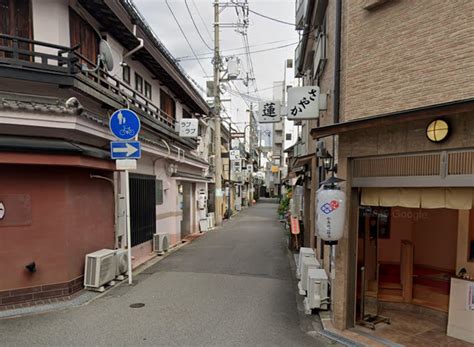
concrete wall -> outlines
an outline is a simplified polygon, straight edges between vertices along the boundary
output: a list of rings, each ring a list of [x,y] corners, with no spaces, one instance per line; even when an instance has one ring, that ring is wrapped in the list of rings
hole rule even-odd
[[[363,8],[364,0],[344,1],[343,58],[343,119],[347,120],[445,102],[474,97],[474,86],[471,82],[474,74],[474,62],[471,58],[474,54],[472,16],[474,9],[474,2],[467,0],[452,2],[441,0],[430,0],[390,1],[370,11]]]
[[[59,167],[6,165],[2,165],[0,172],[1,189],[0,200],[4,202],[7,216],[0,222],[0,274],[0,290],[23,288],[47,284],[67,282],[83,275],[85,254],[104,248],[114,248],[114,203],[113,186],[107,181],[89,178],[93,170]],[[25,265],[33,261],[37,264],[37,272],[32,274],[25,270]],[[107,173],[101,173],[94,170],[95,174],[107,175]]]

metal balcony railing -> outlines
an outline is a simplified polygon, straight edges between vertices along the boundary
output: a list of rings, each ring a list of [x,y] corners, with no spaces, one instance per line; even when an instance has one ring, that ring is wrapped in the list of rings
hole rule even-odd
[[[0,34],[0,68],[11,68],[11,72],[8,77],[15,78],[19,72],[25,73],[40,72],[50,76],[52,80],[57,80],[57,77],[77,79],[94,86],[102,93],[112,97],[122,103],[134,108],[147,115],[158,123],[175,132],[177,127],[175,118],[159,108],[144,96],[120,80],[109,74],[101,67],[96,71],[86,72],[81,68],[84,63],[92,68],[96,64],[78,52],[79,46],[73,47],[67,47],[39,41],[2,34]]]

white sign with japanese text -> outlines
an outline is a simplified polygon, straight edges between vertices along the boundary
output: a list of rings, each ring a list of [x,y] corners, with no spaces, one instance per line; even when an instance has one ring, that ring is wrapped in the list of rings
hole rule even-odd
[[[270,123],[279,122],[282,120],[281,113],[281,105],[279,101],[265,101],[259,102],[258,119],[258,123]]]
[[[184,119],[180,120],[179,132],[179,136],[181,137],[192,138],[196,138],[198,135],[199,122],[198,119],[193,119],[188,118]]]
[[[230,150],[229,155],[231,161],[234,161],[241,160],[240,150]]]
[[[308,86],[304,87],[294,87],[288,90],[288,114],[287,116],[288,120],[302,120],[315,119],[319,117],[319,110],[320,90],[318,86]]]

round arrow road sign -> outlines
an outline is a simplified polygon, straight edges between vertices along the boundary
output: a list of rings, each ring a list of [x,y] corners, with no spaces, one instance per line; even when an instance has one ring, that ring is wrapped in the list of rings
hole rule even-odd
[[[122,140],[129,140],[137,136],[140,130],[141,125],[140,120],[136,113],[128,109],[121,109],[114,112],[111,117],[109,122],[109,126],[112,133],[118,138]]]

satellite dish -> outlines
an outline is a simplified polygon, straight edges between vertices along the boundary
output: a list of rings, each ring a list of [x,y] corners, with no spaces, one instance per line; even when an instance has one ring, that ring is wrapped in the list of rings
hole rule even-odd
[[[114,63],[112,51],[110,46],[107,41],[103,40],[101,40],[99,46],[99,58],[103,63],[105,67],[108,71],[112,71],[114,67]]]
[[[114,65],[113,56],[112,51],[109,45],[105,40],[101,40],[99,44],[99,53],[97,59],[97,66],[92,69],[88,68],[87,64],[82,64],[82,71],[85,72],[94,72],[100,69],[101,64],[101,62],[108,72],[113,71]]]

